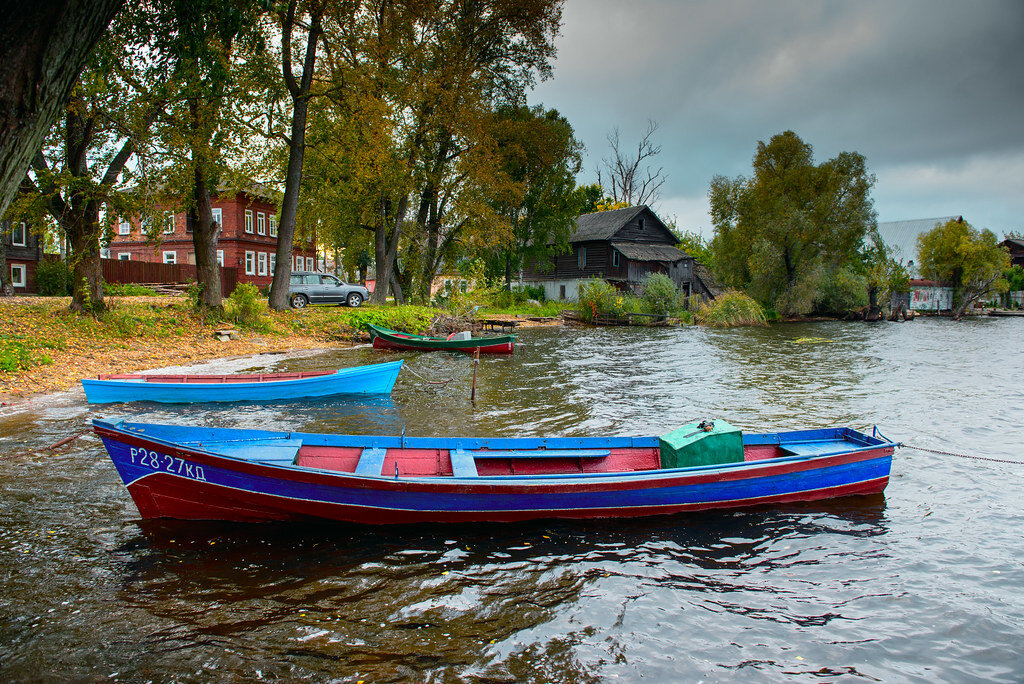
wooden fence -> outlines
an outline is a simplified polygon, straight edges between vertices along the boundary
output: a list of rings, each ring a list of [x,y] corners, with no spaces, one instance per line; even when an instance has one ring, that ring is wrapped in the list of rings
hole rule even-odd
[[[170,284],[182,284],[197,281],[196,266],[191,264],[168,264],[151,262],[111,259],[101,259],[103,280],[109,283]],[[222,296],[228,297],[238,284],[238,269],[234,267],[220,267]]]

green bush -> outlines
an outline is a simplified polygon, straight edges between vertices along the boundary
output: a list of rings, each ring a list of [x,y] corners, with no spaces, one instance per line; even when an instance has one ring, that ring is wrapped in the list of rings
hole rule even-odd
[[[156,291],[136,283],[104,283],[104,293],[108,296],[156,296]]]
[[[347,311],[344,320],[344,324],[353,329],[364,329],[367,324],[372,324],[377,326],[415,334],[421,334],[427,332],[430,328],[437,311],[430,308],[417,306],[399,306],[395,307],[384,307],[362,308]]]
[[[35,273],[36,289],[41,296],[70,296],[72,292],[72,283],[73,279],[71,271],[65,262],[59,259],[43,259],[37,266]]]
[[[272,328],[272,324],[267,314],[267,305],[256,285],[249,283],[239,283],[229,298],[227,315],[236,325],[261,332],[269,332]]]
[[[644,303],[631,295],[619,290],[609,283],[599,278],[592,278],[579,286],[578,295],[578,305],[583,319],[592,322],[594,318],[599,316],[616,318],[621,317],[630,312],[640,312],[644,307]]]
[[[712,327],[729,327],[745,325],[767,325],[765,314],[761,306],[751,297],[741,292],[734,290],[729,290],[701,306],[695,317],[698,323]]]
[[[671,315],[677,312],[680,307],[680,291],[668,276],[662,273],[651,273],[644,279],[642,287],[642,298],[652,313]]]
[[[868,283],[866,277],[844,268],[832,272],[823,279],[820,285],[815,303],[814,310],[821,314],[836,316],[843,316],[857,309],[868,305]]]

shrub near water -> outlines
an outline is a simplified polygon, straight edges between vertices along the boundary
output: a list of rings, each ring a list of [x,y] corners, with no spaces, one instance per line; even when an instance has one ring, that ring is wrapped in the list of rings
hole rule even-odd
[[[238,325],[258,332],[271,332],[273,328],[272,322],[266,314],[267,310],[267,305],[256,286],[250,283],[240,283],[229,297],[227,315]]]
[[[754,299],[743,293],[733,290],[729,290],[710,302],[703,304],[695,317],[698,323],[712,327],[729,327],[747,325],[767,325],[766,317],[762,308]]]
[[[580,285],[578,291],[578,301],[582,317],[585,321],[592,322],[597,316],[617,316],[625,303],[620,292],[613,286],[605,281],[598,278],[592,278]]]
[[[642,288],[642,297],[651,313],[666,315],[671,315],[676,313],[680,307],[680,291],[669,277],[662,273],[652,273],[645,277]]]

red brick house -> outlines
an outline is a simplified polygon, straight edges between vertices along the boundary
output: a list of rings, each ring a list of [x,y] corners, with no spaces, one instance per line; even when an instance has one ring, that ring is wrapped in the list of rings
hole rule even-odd
[[[214,218],[222,227],[218,242],[217,256],[220,266],[238,268],[238,282],[250,282],[262,288],[271,284],[275,267],[278,237],[276,204],[267,196],[255,190],[250,192],[224,193],[213,198],[212,203]],[[190,217],[183,211],[173,213],[169,211],[164,214],[163,229],[156,244],[147,240],[138,218],[120,222],[105,254],[108,258],[180,264],[196,264]],[[311,242],[292,247],[292,270],[317,270],[316,246]]]
[[[5,284],[9,284],[14,294],[36,292],[35,281],[36,268],[43,257],[43,240],[31,230],[31,225],[23,221],[5,221],[0,224],[0,239],[3,243],[1,248],[5,251],[7,267],[4,280]]]

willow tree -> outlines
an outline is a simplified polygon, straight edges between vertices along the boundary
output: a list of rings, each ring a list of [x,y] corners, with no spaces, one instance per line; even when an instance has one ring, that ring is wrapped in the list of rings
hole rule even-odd
[[[105,309],[100,253],[100,244],[106,228],[119,216],[124,216],[140,208],[129,193],[124,191],[125,176],[131,174],[126,165],[139,148],[163,103],[164,86],[172,77],[160,73],[139,56],[135,30],[140,16],[127,9],[99,45],[67,103],[62,116],[32,161],[31,170],[22,183],[22,195],[13,208],[22,218],[41,225],[42,214],[50,214],[69,244],[68,261],[72,268],[72,310],[96,314]]]
[[[583,194],[576,192],[575,176],[581,168],[580,145],[569,122],[555,110],[546,110],[542,107],[508,106],[499,109],[492,124],[501,155],[503,170],[514,185],[515,192],[507,193],[505,201],[495,198],[497,211],[507,218],[512,230],[508,242],[491,246],[490,254],[501,270],[507,288],[511,287],[513,275],[527,260],[544,261],[551,254],[565,251],[577,217],[584,207]]]
[[[29,3],[9,3],[0,24],[0,216],[4,213],[17,191],[31,160],[42,146],[47,133],[62,111],[93,49],[125,0],[37,0]]]
[[[493,211],[493,195],[505,193],[514,182],[504,170],[495,132],[487,126],[498,107],[520,105],[536,80],[550,76],[554,45],[561,21],[561,0],[479,0],[475,2],[440,2],[431,18],[435,39],[425,57],[433,82],[421,108],[430,112],[429,135],[423,136],[415,222],[422,237],[417,246],[420,267],[418,292],[422,299],[429,297],[431,282],[459,240],[483,246],[490,242],[512,241],[512,226],[505,216]]]
[[[790,130],[758,143],[752,177],[729,179],[718,175],[712,180],[709,198],[715,233],[713,246],[718,274],[726,284],[746,289],[761,302],[785,315],[809,313],[825,276],[858,259],[858,251],[877,221],[870,192],[876,178],[868,172],[865,158],[856,152],[844,152],[816,166],[811,147]]]
[[[925,277],[951,284],[954,290],[954,318],[961,318],[969,307],[984,296],[1004,291],[1008,285],[1003,275],[1010,267],[1009,253],[1000,244],[994,233],[986,229],[976,229],[961,218],[937,225],[930,231],[917,237],[918,268]]]
[[[330,164],[326,146],[310,148],[320,171],[357,189],[360,222],[371,234],[377,278],[374,301],[383,302],[390,292],[399,300],[410,290],[425,299],[433,276],[444,260],[473,245],[506,238],[507,222],[491,208],[493,195],[508,185],[488,124],[500,103],[519,103],[534,80],[549,73],[555,33],[559,25],[561,0],[474,0],[428,0],[421,2],[375,2],[361,5],[343,32],[325,24],[325,67],[331,85],[328,110],[315,116],[335,116],[350,132],[343,136],[350,158],[365,161]],[[376,111],[373,124],[355,119],[353,111]],[[355,149],[361,141],[372,141],[378,150]]]

